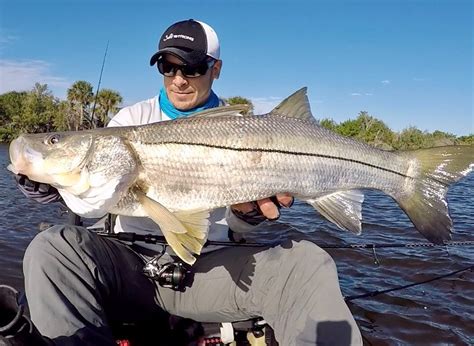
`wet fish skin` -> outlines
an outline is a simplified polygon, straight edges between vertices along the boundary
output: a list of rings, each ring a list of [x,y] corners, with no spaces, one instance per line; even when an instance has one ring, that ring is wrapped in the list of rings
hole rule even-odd
[[[256,116],[241,116],[235,113],[244,109],[224,107],[206,111],[193,117],[134,127],[107,128],[88,131],[41,135],[24,135],[15,140],[10,147],[12,170],[57,187],[69,207],[78,214],[91,217],[99,216],[107,212],[133,216],[148,216],[157,222],[173,248],[189,264],[195,260],[189,252],[198,253],[206,239],[208,211],[215,208],[260,199],[280,193],[289,193],[313,205],[320,213],[340,227],[357,233],[361,231],[362,189],[378,189],[393,197],[414,223],[418,230],[433,242],[440,243],[450,238],[452,226],[445,197],[448,186],[470,172],[474,161],[473,147],[446,147],[402,153],[383,151],[363,143],[336,134],[319,126],[311,115],[305,89],[301,89],[268,114]]]

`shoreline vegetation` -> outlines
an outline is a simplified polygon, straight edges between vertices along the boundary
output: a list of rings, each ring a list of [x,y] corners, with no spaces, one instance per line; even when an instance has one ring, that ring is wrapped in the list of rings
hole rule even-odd
[[[15,91],[0,94],[0,142],[7,143],[14,139],[21,133],[36,133],[90,129],[105,126],[111,117],[117,113],[123,100],[119,92],[109,89],[103,89],[94,94],[92,85],[86,81],[76,81],[67,91],[67,100],[61,100],[54,96],[46,84],[36,83],[32,90],[19,92]],[[328,118],[319,119],[320,125],[342,135],[360,140],[385,150],[404,150],[425,148],[450,145],[474,145],[474,133],[467,136],[458,136],[438,130],[433,132],[422,131],[413,126],[408,127],[399,132],[392,131],[384,122],[370,115],[365,111],[361,111],[355,119],[351,119],[338,123]],[[228,104],[249,104],[252,111],[253,107],[251,101],[243,97],[237,96],[226,99]]]

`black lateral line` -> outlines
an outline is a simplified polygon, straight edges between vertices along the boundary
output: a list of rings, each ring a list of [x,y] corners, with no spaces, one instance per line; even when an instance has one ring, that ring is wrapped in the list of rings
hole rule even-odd
[[[339,160],[363,165],[398,175],[405,178],[413,178],[401,173],[396,171],[372,164],[357,160],[346,158],[329,155],[310,153],[296,152],[284,150],[276,149],[247,148],[238,148],[202,143],[183,142],[171,141],[164,142],[154,143],[153,144],[164,145],[169,144],[184,145],[197,146],[201,146],[218,149],[238,151],[245,152],[258,151],[270,153],[279,153],[284,154],[306,156],[323,158]],[[151,144],[153,143],[143,143],[146,144]]]

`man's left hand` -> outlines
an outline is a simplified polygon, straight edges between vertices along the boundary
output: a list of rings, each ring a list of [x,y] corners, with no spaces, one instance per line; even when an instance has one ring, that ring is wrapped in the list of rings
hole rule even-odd
[[[291,207],[294,201],[294,197],[288,194],[278,194],[273,198],[267,198],[259,200],[255,202],[248,202],[237,204],[231,206],[232,210],[240,213],[245,215],[254,211],[257,205],[260,210],[261,214],[265,217],[270,220],[275,220],[279,218],[280,214],[279,207],[284,207],[288,208]]]

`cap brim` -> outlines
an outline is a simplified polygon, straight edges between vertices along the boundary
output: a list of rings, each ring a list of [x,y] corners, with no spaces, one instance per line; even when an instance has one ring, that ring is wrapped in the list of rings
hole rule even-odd
[[[188,65],[195,65],[200,63],[206,60],[207,56],[204,51],[195,51],[197,50],[190,51],[186,51],[182,49],[175,47],[168,47],[160,50],[151,57],[150,62],[150,66],[156,64],[160,57],[164,54],[170,54],[182,60]]]

